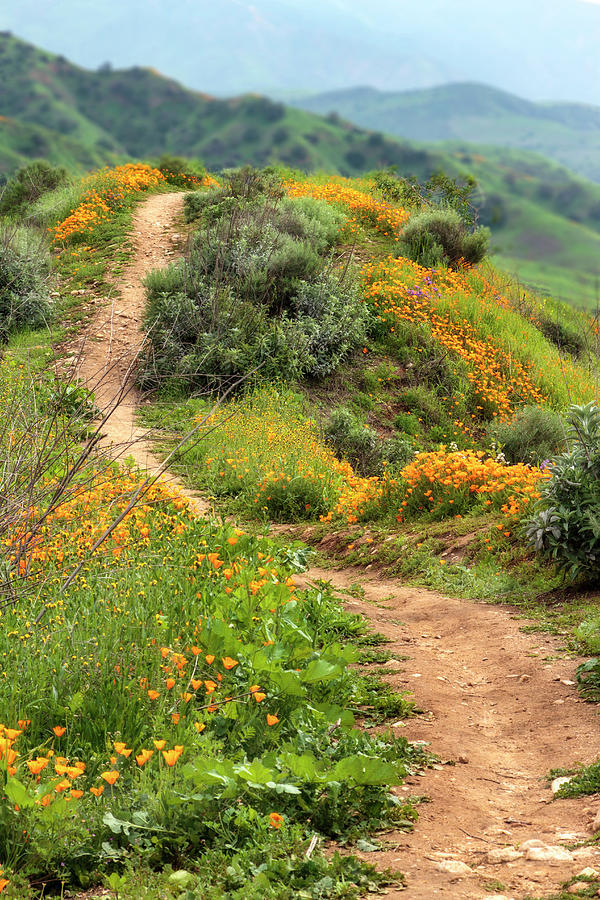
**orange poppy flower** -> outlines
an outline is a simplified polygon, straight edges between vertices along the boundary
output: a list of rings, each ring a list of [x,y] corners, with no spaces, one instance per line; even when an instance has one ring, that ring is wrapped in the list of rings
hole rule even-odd
[[[164,740],[153,740],[153,742],[157,750],[161,750],[165,747],[166,741]]]
[[[271,813],[269,816],[269,823],[273,828],[279,829],[284,823],[284,817],[277,813]]]
[[[72,789],[70,792],[70,796],[74,799],[80,799],[83,795],[84,794],[83,790],[76,789]]]
[[[119,772],[115,770],[103,772],[102,771],[101,776],[109,785],[114,785],[116,781],[120,776]]]
[[[71,782],[66,778],[62,780],[57,784],[56,783],[54,790],[58,793],[60,793],[71,788]]]
[[[215,656],[210,654],[205,656],[206,661],[209,665],[212,664],[215,658]]]
[[[166,686],[168,690],[170,690],[175,686],[176,682],[176,680],[172,678],[167,678],[166,681]]]
[[[147,693],[148,693],[148,697],[152,700],[158,699],[157,698],[161,695],[158,691],[153,689],[149,689]]]
[[[153,755],[154,751],[147,749],[142,749],[139,754],[135,756],[137,762],[140,767],[144,765]]]
[[[280,721],[278,717],[275,715],[267,714],[266,718],[268,726],[272,726],[276,724]]]
[[[199,722],[194,722],[194,726],[199,734],[200,733],[206,728],[206,724]]]
[[[105,786],[101,785],[97,787],[92,787],[90,788],[90,792],[97,797],[98,797],[104,792]]]
[[[48,764],[48,759],[43,757],[36,757],[38,758],[28,761],[27,760],[27,765],[33,775],[39,775]]]
[[[222,658],[222,661],[224,666],[228,671],[237,665],[238,665],[238,661],[233,659],[229,657],[224,657],[226,658]]]
[[[66,727],[60,726],[54,726],[52,730],[57,737],[61,737],[65,732],[66,731]]]
[[[175,747],[174,749],[166,751],[163,749],[162,754],[165,760],[166,764],[170,767],[174,766],[179,758],[182,752],[183,748]]]

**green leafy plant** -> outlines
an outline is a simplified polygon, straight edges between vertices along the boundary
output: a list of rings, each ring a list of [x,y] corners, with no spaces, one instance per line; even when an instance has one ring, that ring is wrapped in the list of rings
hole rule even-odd
[[[0,215],[21,215],[27,212],[27,208],[44,194],[67,182],[67,171],[62,167],[54,166],[44,160],[36,160],[18,169],[15,174],[0,191]]]
[[[515,463],[523,462],[537,465],[552,457],[565,448],[566,437],[561,418],[556,412],[548,408],[528,405],[518,410],[509,421],[492,421],[487,432],[488,436],[501,450],[508,462]]]
[[[583,405],[572,406],[569,413],[567,433],[570,449],[554,459],[549,469],[552,476],[542,487],[535,515],[526,523],[526,536],[535,549],[551,559],[573,579],[582,577],[597,583],[600,572],[600,411],[594,402]]]
[[[486,256],[490,235],[489,229],[481,226],[470,230],[459,213],[455,209],[448,207],[427,210],[413,215],[403,229],[398,246],[398,255],[404,255],[426,267],[435,267],[443,264],[454,268],[462,261],[471,264],[479,263]]]
[[[47,248],[38,237],[26,229],[3,224],[0,228],[0,343],[4,342],[11,333],[19,328],[39,328],[48,322],[51,310],[49,302],[47,284],[49,272],[49,257]]]

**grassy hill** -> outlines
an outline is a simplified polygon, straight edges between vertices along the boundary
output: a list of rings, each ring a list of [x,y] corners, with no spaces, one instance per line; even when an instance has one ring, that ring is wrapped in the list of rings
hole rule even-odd
[[[341,120],[337,115],[324,117],[253,95],[224,100],[192,91],[150,69],[92,72],[73,65],[64,58],[42,51],[5,33],[0,35],[0,75],[3,85],[0,128],[0,171],[8,172],[28,158],[43,156],[84,169],[120,158],[151,158],[166,152],[201,158],[212,170],[249,163],[259,166],[275,161],[306,171],[323,169],[351,176],[394,165],[399,173],[425,178],[440,168],[455,176],[471,171],[481,184],[480,219],[492,227],[497,261],[544,292],[553,293],[575,304],[595,305],[600,248],[600,187],[537,155],[523,151],[454,143],[441,147],[400,140]]]
[[[594,181],[600,181],[600,108],[574,103],[535,103],[486,85],[473,83],[456,83],[427,89],[402,92],[390,92],[364,87],[291,98],[289,102],[296,106],[323,115],[334,111],[344,118],[370,129],[379,130],[408,139],[427,141],[457,140],[514,147],[539,153]]]

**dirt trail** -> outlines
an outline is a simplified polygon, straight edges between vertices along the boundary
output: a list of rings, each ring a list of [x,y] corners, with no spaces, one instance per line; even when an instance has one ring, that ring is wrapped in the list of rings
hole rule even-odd
[[[364,855],[369,861],[398,868],[407,874],[408,892],[389,891],[388,900],[408,897],[420,900],[440,895],[457,900],[522,900],[527,896],[547,896],[562,882],[589,866],[600,868],[600,849],[555,850],[551,862],[526,858],[518,847],[531,838],[555,848],[571,846],[590,836],[589,823],[599,805],[600,798],[554,802],[544,776],[552,768],[593,761],[600,756],[600,720],[595,706],[581,702],[572,681],[576,661],[559,654],[560,641],[547,635],[523,634],[522,623],[509,608],[453,599],[354,570],[330,571],[311,569],[305,580],[329,579],[341,591],[359,583],[365,592],[362,600],[344,598],[349,609],[363,615],[390,640],[389,649],[399,659],[386,665],[397,670],[389,679],[399,689],[410,690],[425,714],[393,727],[410,740],[426,741],[443,762],[454,761],[409,779],[398,795],[427,795],[433,802],[420,805],[420,818],[413,832],[384,836],[391,849]],[[101,408],[116,396],[141,342],[141,319],[144,297],[141,280],[150,269],[168,264],[178,240],[174,224],[182,208],[182,194],[155,195],[139,207],[133,226],[134,258],[119,281],[120,299],[96,313],[89,326],[79,373],[95,391]],[[160,466],[142,430],[135,426],[135,411],[140,399],[129,376],[127,396],[106,425],[106,439],[116,455],[131,455],[141,465],[155,472]],[[517,848],[514,860],[492,862],[488,854],[506,847]],[[169,482],[180,487],[201,515],[208,505],[170,476]]]
[[[173,225],[182,218],[184,192],[153,195],[138,207],[133,219],[131,237],[134,255],[115,285],[118,292],[111,304],[97,309],[86,329],[84,339],[72,343],[69,349],[78,362],[75,374],[94,392],[97,406],[105,412],[115,407],[105,424],[102,446],[109,448],[115,458],[132,457],[139,466],[154,474],[162,471],[161,462],[154,452],[146,430],[136,424],[135,415],[141,401],[135,382],[135,361],[143,343],[142,319],[145,302],[144,277],[154,269],[164,267],[177,257],[181,237]],[[202,498],[186,489],[180,479],[171,473],[165,473],[163,479],[171,486],[185,492],[197,514],[205,514],[210,507]]]
[[[585,847],[551,863],[520,858],[503,862],[489,862],[488,852],[535,839],[549,846],[569,846],[590,837],[589,824],[600,798],[552,802],[552,792],[544,776],[552,768],[594,761],[600,754],[600,722],[596,707],[581,701],[572,682],[576,661],[560,653],[560,640],[545,634],[524,634],[513,609],[444,597],[434,592],[408,587],[394,580],[361,577],[359,570],[333,571],[312,569],[306,579],[324,579],[343,590],[358,584],[365,590],[363,600],[345,598],[347,608],[368,618],[373,627],[391,640],[386,647],[401,661],[385,664],[398,670],[388,678],[398,690],[410,690],[426,715],[409,719],[394,731],[412,741],[427,741],[442,763],[452,761],[456,765],[430,769],[421,777],[411,777],[398,794],[428,796],[433,802],[419,806],[420,816],[414,832],[384,836],[398,847],[384,852],[364,854],[365,858],[406,872],[409,891],[388,893],[389,900],[408,896],[420,900],[440,894],[457,900],[493,897],[521,898],[545,896],[588,865],[600,869],[600,850]],[[475,871],[459,875],[442,870],[448,860],[464,863]]]

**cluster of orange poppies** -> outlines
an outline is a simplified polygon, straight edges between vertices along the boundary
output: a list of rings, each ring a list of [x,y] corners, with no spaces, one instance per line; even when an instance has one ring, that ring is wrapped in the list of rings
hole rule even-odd
[[[122,208],[128,195],[151,189],[165,181],[165,177],[160,170],[141,163],[132,163],[102,170],[83,180],[84,192],[81,202],[67,217],[51,229],[54,243],[63,243],[74,235],[90,232],[100,224],[109,220],[117,209]]]
[[[391,205],[372,196],[367,189],[361,191],[355,186],[356,182],[349,179],[338,178],[324,184],[308,181],[285,181],[285,188],[289,197],[303,197],[308,196],[341,206],[352,214],[347,226],[350,232],[355,232],[360,225],[369,225],[384,235],[397,238],[402,227],[410,215],[407,211]]]
[[[526,505],[540,496],[539,492],[540,484],[550,476],[547,470],[536,468],[525,464],[509,465],[488,456],[482,451],[467,450],[452,451],[442,447],[436,451],[417,454],[414,460],[404,467],[401,474],[407,485],[406,499],[402,501],[401,510],[413,505],[422,510],[434,511],[447,504],[457,509],[464,508],[465,501],[477,498],[483,499],[484,505],[496,505],[508,517],[516,517],[522,513]]]

